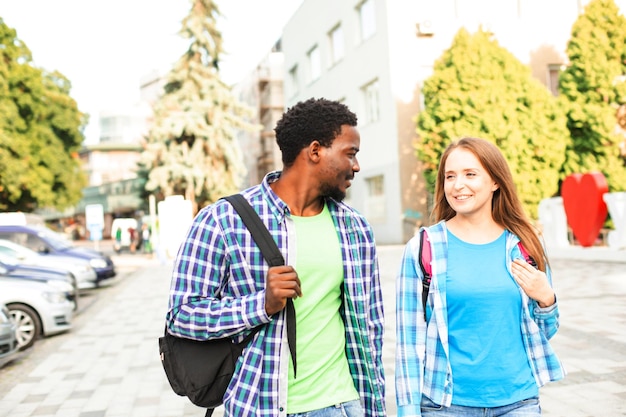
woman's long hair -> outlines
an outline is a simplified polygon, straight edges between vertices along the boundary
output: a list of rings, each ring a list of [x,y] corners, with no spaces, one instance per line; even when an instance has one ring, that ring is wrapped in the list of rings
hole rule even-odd
[[[517,195],[512,175],[506,160],[497,146],[483,139],[466,137],[449,145],[442,155],[439,165],[436,182],[434,207],[432,214],[436,222],[453,218],[456,214],[447,201],[444,190],[445,176],[445,166],[447,159],[452,151],[458,148],[464,149],[473,153],[490,176],[499,187],[493,194],[492,207],[492,217],[496,223],[512,232],[519,237],[523,245],[536,262],[539,269],[546,272],[547,259],[536,230],[529,220]]]

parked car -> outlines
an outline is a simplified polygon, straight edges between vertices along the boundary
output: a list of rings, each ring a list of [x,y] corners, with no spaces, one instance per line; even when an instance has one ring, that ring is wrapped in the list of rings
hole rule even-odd
[[[17,358],[19,353],[17,339],[17,327],[16,323],[12,318],[10,312],[6,306],[0,303],[0,368]]]
[[[31,281],[56,282],[63,284],[62,288],[66,288],[66,298],[72,303],[75,311],[78,307],[79,289],[75,278],[65,269],[60,269],[30,265],[19,264],[13,259],[4,254],[0,253],[0,276]]]
[[[21,264],[49,267],[59,269],[66,269],[75,277],[79,289],[87,289],[96,287],[97,275],[87,260],[55,254],[42,255],[26,247],[4,239],[0,239],[0,254],[4,254],[14,259]]]
[[[29,248],[42,255],[50,255],[50,254],[67,256],[82,259],[86,259],[96,272],[97,276],[96,285],[99,285],[103,280],[111,278],[116,275],[115,267],[110,257],[94,250],[78,247],[62,235],[51,230],[45,227],[33,225],[0,225],[0,239],[8,240]]]
[[[55,280],[44,281],[19,279],[0,276],[0,304],[6,305],[17,327],[16,336],[19,349],[23,350],[32,346],[38,337],[52,335],[70,330],[72,326],[73,312],[73,304],[67,297],[67,293],[71,288],[66,282]]]

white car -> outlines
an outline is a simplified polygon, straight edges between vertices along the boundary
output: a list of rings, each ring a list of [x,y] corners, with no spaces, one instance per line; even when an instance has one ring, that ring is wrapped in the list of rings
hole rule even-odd
[[[70,257],[51,254],[47,255],[42,255],[36,252],[31,249],[8,240],[0,239],[0,254],[4,254],[17,260],[20,264],[41,266],[58,269],[66,269],[73,275],[76,280],[79,289],[84,289],[95,288],[97,284],[97,276],[96,272],[87,260],[78,259],[74,257]]]
[[[39,336],[48,336],[70,330],[72,326],[74,304],[67,297],[67,291],[71,289],[71,285],[59,280],[39,281],[10,278],[0,275],[0,305],[5,304],[17,325],[16,335],[19,348],[23,350],[33,345]]]
[[[0,369],[6,364],[17,358],[19,345],[18,347],[16,336],[17,326],[14,320],[12,320],[10,312],[4,305],[0,304]]]

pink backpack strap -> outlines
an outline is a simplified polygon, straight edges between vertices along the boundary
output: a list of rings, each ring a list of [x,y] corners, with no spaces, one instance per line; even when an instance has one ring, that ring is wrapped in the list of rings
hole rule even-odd
[[[520,241],[519,243],[518,241],[518,247],[522,255],[526,261],[528,263],[537,269],[537,265],[535,261],[525,248]]]
[[[432,268],[431,263],[432,259],[431,248],[428,236],[424,229],[420,229],[419,265],[423,273],[422,287],[422,302],[425,320],[427,320],[426,315],[426,308],[429,289],[432,278]],[[526,262],[536,268],[537,264],[520,241],[518,244],[520,251]]]
[[[424,314],[424,318],[426,321],[426,306],[429,289],[432,277],[432,270],[431,261],[432,259],[431,248],[428,236],[424,229],[420,229],[419,261],[420,267],[423,273],[422,286],[422,302]]]
[[[432,257],[430,244],[428,236],[423,228],[420,232],[420,249],[419,247],[420,255],[419,260],[420,266],[424,275],[428,280],[428,284],[430,284],[430,280],[432,276],[432,270],[431,263]]]

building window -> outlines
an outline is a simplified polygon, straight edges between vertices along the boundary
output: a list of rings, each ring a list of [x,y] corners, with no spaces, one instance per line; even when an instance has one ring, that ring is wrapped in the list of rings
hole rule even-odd
[[[367,178],[368,196],[384,196],[384,188],[383,175]]]
[[[341,60],[343,57],[345,52],[343,31],[341,25],[337,25],[331,30],[329,34],[329,38],[331,58],[331,63],[334,64]]]
[[[378,121],[380,116],[379,107],[380,109],[379,96],[379,84],[378,80],[374,80],[362,88],[363,93],[365,114],[365,119],[367,123],[373,123]]]
[[[374,4],[374,0],[364,0],[357,8],[359,16],[360,30],[361,40],[363,41],[367,39],[373,35],[376,31],[376,24]]]
[[[559,92],[558,88],[559,82],[559,77],[561,70],[561,64],[549,64],[548,66],[547,81],[547,85],[549,89],[553,96],[558,96]]]
[[[372,177],[366,179],[367,192],[365,208],[365,215],[370,222],[384,221],[386,217],[386,211],[385,207],[386,202],[384,184],[384,175],[379,175]]]
[[[310,74],[310,81],[315,81],[320,77],[321,73],[321,61],[319,49],[316,44],[308,53],[308,57]]]
[[[298,67],[299,66],[295,65],[289,70],[289,79],[291,91],[291,94],[294,95],[298,93],[299,89],[299,82]]]

